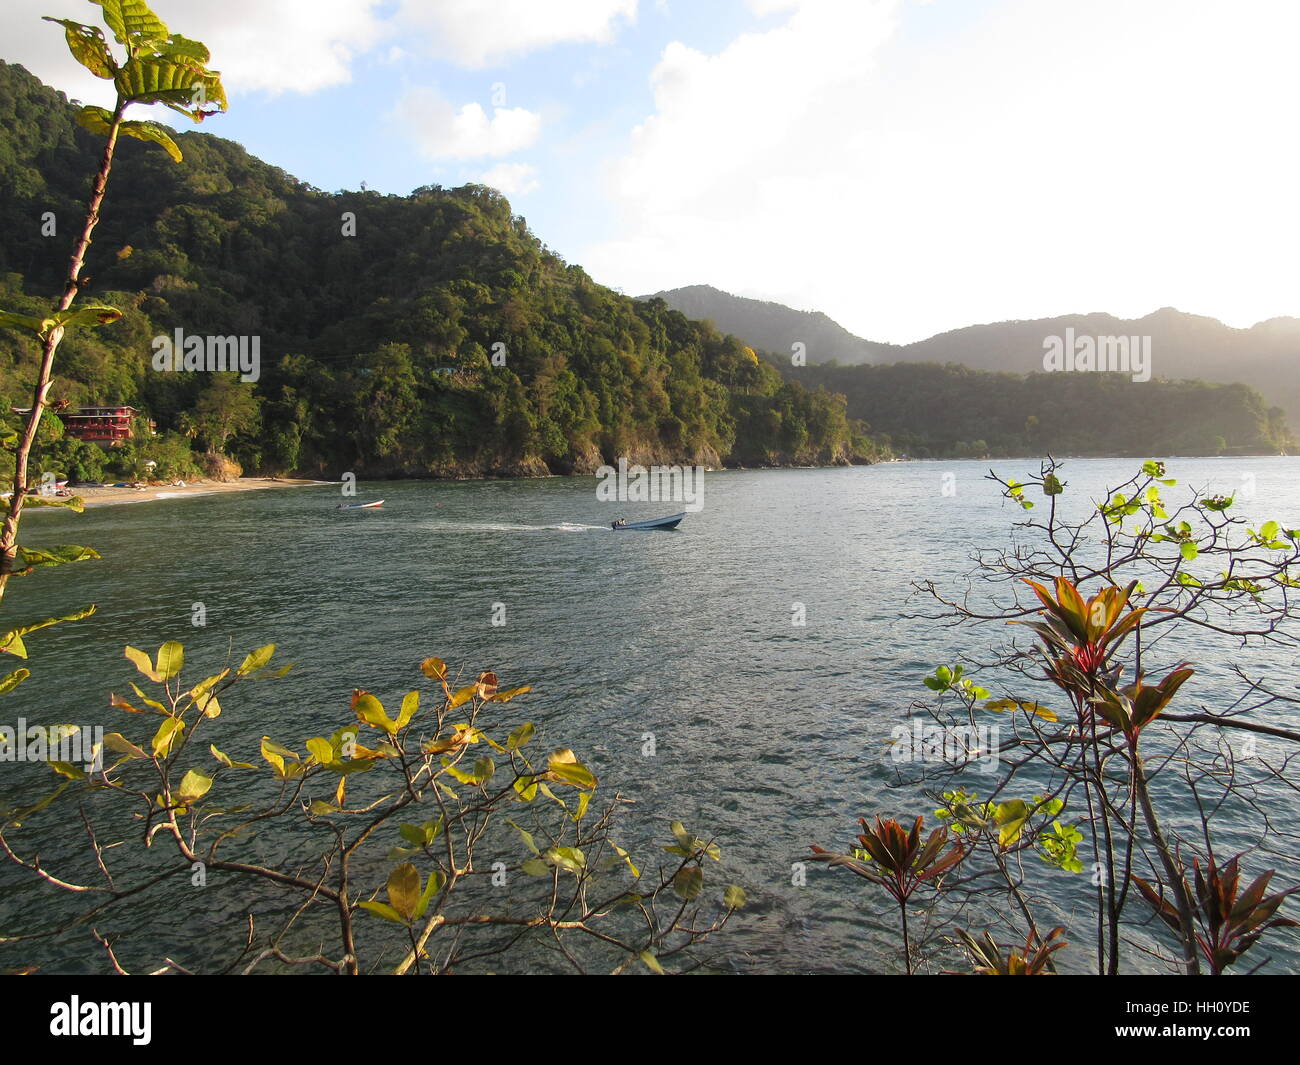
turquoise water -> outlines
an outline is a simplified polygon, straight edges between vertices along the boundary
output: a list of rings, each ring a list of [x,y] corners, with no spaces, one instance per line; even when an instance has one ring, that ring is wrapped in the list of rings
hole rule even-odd
[[[923,619],[905,620],[911,581],[927,577],[955,590],[974,548],[1005,545],[1019,516],[983,478],[989,463],[933,462],[832,470],[724,471],[707,475],[703,506],[674,533],[611,533],[610,520],[651,518],[683,508],[669,504],[602,504],[590,477],[508,482],[407,482],[361,485],[359,499],[386,498],[383,510],[337,513],[338,487],[295,488],[99,508],[83,515],[37,512],[23,523],[26,544],[88,543],[105,558],[16,581],[5,602],[6,618],[45,617],[97,602],[95,617],[31,636],[33,680],[4,699],[0,720],[125,724],[106,697],[137,677],[121,648],[182,640],[197,677],[268,641],[297,666],[287,678],[232,694],[221,722],[228,752],[252,757],[263,733],[288,741],[329,731],[349,720],[348,696],[358,686],[390,699],[418,683],[417,662],[436,654],[468,676],[495,668],[504,686],[535,685],[523,706],[547,745],[574,747],[612,790],[637,800],[633,821],[659,838],[673,817],[720,841],[728,876],[745,886],[753,903],[726,942],[737,953],[726,963],[744,971],[895,971],[895,927],[883,895],[867,894],[856,878],[811,866],[806,887],[792,885],[792,867],[813,843],[841,849],[862,814],[930,815],[932,807],[914,788],[898,789],[886,744],[935,664],[982,652],[1008,635],[1005,627],[951,629]],[[1293,459],[1174,460],[1169,472],[1183,481],[1231,493],[1252,477],[1255,498],[1242,511],[1300,525],[1300,465]],[[1209,703],[1228,699],[1232,664],[1292,670],[1296,652],[1197,640],[1183,650],[1197,664],[1196,697]],[[213,902],[211,912],[165,927],[140,907],[99,923],[199,958],[230,911]],[[67,902],[0,865],[0,927],[51,919]],[[1136,464],[1128,460],[1078,460],[1065,466],[1069,502],[1125,478]],[[0,969],[31,961],[62,968],[86,964],[87,937],[79,931],[32,948],[19,960],[0,952]],[[1030,867],[1036,884],[1068,911],[1080,904],[1079,877]],[[1258,953],[1271,972],[1296,968],[1296,935],[1288,929]],[[51,777],[0,767],[0,801],[15,802]],[[76,824],[42,847],[51,858],[81,845]],[[1280,791],[1274,813],[1289,827],[1300,800]],[[1000,461],[998,471],[1022,479],[1037,463]],[[1233,846],[1252,843],[1252,833],[1223,819]],[[204,628],[190,624],[196,602],[207,611]],[[654,733],[656,754],[643,755],[645,733]],[[807,625],[791,624],[800,603]]]

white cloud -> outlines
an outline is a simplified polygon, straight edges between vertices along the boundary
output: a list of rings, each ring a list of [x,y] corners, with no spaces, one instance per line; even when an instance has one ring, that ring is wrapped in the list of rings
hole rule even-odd
[[[264,91],[309,93],[349,81],[351,60],[378,42],[386,30],[375,13],[383,0],[224,0],[219,6],[207,0],[154,0],[151,6],[171,30],[208,44],[214,68],[220,70],[228,92]],[[68,53],[61,27],[40,21],[42,15],[54,13],[89,24],[102,25],[98,9],[83,3],[52,3],[48,0],[5,0],[0,7],[0,40],[4,40],[4,59],[22,64],[46,83],[86,101],[112,105],[112,83],[95,78],[78,65]]]
[[[608,43],[621,22],[635,19],[637,0],[496,0],[492,4],[477,0],[402,0],[395,20],[408,32],[424,40],[434,54],[468,68],[480,68],[563,42]]]
[[[1133,316],[1170,304],[1242,325],[1297,309],[1298,274],[1290,252],[1300,241],[1300,214],[1290,209],[1300,156],[1286,102],[1300,97],[1300,70],[1287,53],[1300,31],[1300,7],[1256,0],[1188,5],[1171,0],[998,0],[975,14],[948,0],[921,7],[887,0],[804,0],[774,28],[740,36],[715,55],[671,44],[653,72],[654,108],[607,171],[607,189],[620,218],[609,239],[578,255],[598,279],[638,293],[699,281],[826,311],[863,336],[903,342],[968,323],[1102,309]],[[777,0],[754,0],[764,10],[785,6]],[[909,13],[926,20],[911,30]]]
[[[521,163],[499,163],[479,177],[480,183],[496,188],[508,196],[526,195],[539,187],[539,182],[536,177],[537,171],[532,165]]]
[[[432,159],[466,159],[503,156],[528,147],[535,143],[540,133],[541,119],[538,114],[523,108],[494,108],[490,118],[479,103],[471,102],[457,109],[434,89],[418,88],[407,91],[399,100],[395,114],[402,121],[424,155]]]

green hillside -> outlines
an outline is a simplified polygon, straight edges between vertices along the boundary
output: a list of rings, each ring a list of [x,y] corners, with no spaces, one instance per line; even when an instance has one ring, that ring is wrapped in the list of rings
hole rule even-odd
[[[182,473],[188,452],[226,452],[250,472],[386,476],[532,475],[588,471],[623,454],[634,461],[831,463],[872,458],[872,444],[850,429],[842,399],[787,382],[738,342],[657,302],[640,303],[594,283],[584,272],[548,251],[498,192],[481,186],[421,189],[404,198],[369,192],[327,193],[304,184],[215,135],[180,133],[184,162],[174,165],[155,148],[132,141],[120,143],[105,210],[88,258],[86,295],[123,309],[125,318],[111,327],[69,335],[60,350],[53,397],[73,404],[123,402],[143,408],[158,422],[163,466]],[[74,121],[75,107],[18,66],[0,63],[0,306],[33,314],[57,291],[100,144]],[[187,335],[259,337],[262,373],[254,386],[206,373],[157,372],[151,340],[178,330]],[[37,348],[15,331],[0,331],[0,401],[25,406]],[[74,445],[52,444],[44,461],[65,466],[78,461]],[[46,211],[54,213],[59,235],[41,235]]]
[[[1108,456],[1254,454],[1295,450],[1284,414],[1246,385],[1152,379],[1137,383],[1123,373],[1073,372],[1019,374],[982,372],[958,364],[898,363],[880,366],[810,366],[800,371],[803,382],[846,394],[850,417],[865,419],[901,453],[915,457],[958,457],[1058,455],[1103,455]]]

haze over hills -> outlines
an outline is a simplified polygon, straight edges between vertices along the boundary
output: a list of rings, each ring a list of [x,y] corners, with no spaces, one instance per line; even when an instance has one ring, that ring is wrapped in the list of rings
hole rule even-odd
[[[903,349],[896,345],[869,341],[855,335],[823,313],[797,310],[779,303],[735,296],[708,285],[693,285],[656,293],[641,299],[661,298],[672,308],[691,318],[711,320],[720,331],[740,337],[753,347],[776,354],[788,353],[794,343],[806,344],[808,360],[814,362],[836,361],[842,364],[897,361]]]
[[[856,336],[822,313],[797,310],[775,303],[734,296],[707,285],[692,285],[655,294],[670,306],[693,318],[710,319],[720,330],[736,335],[754,347],[780,355],[790,352],[792,343],[804,342],[809,363],[838,362],[842,365],[899,362],[959,363],[974,369],[1025,374],[1043,370],[1044,339],[1072,328],[1076,336],[1151,336],[1152,375],[1169,379],[1199,379],[1221,383],[1241,382],[1256,388],[1269,403],[1283,408],[1294,421],[1300,420],[1300,318],[1280,317],[1261,322],[1248,329],[1233,328],[1215,319],[1163,307],[1140,319],[1124,320],[1103,312],[968,326],[905,345],[885,344]]]

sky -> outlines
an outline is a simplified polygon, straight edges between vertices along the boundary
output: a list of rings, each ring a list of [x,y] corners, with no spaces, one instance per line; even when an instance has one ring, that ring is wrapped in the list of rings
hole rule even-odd
[[[154,9],[173,31],[207,42],[230,97],[230,111],[202,125],[325,191],[365,187],[402,195],[421,185],[481,182],[499,188],[548,248],[630,296],[696,283],[825,313],[858,335],[901,344],[970,324],[1105,310],[1129,319],[1168,305],[1242,327],[1300,311],[1300,144],[1294,116],[1300,97],[1300,3],[1283,0],[224,0],[154,0]],[[112,104],[106,86],[74,63],[48,14],[94,23],[100,9],[83,0],[0,0],[0,53],[78,100]]]

